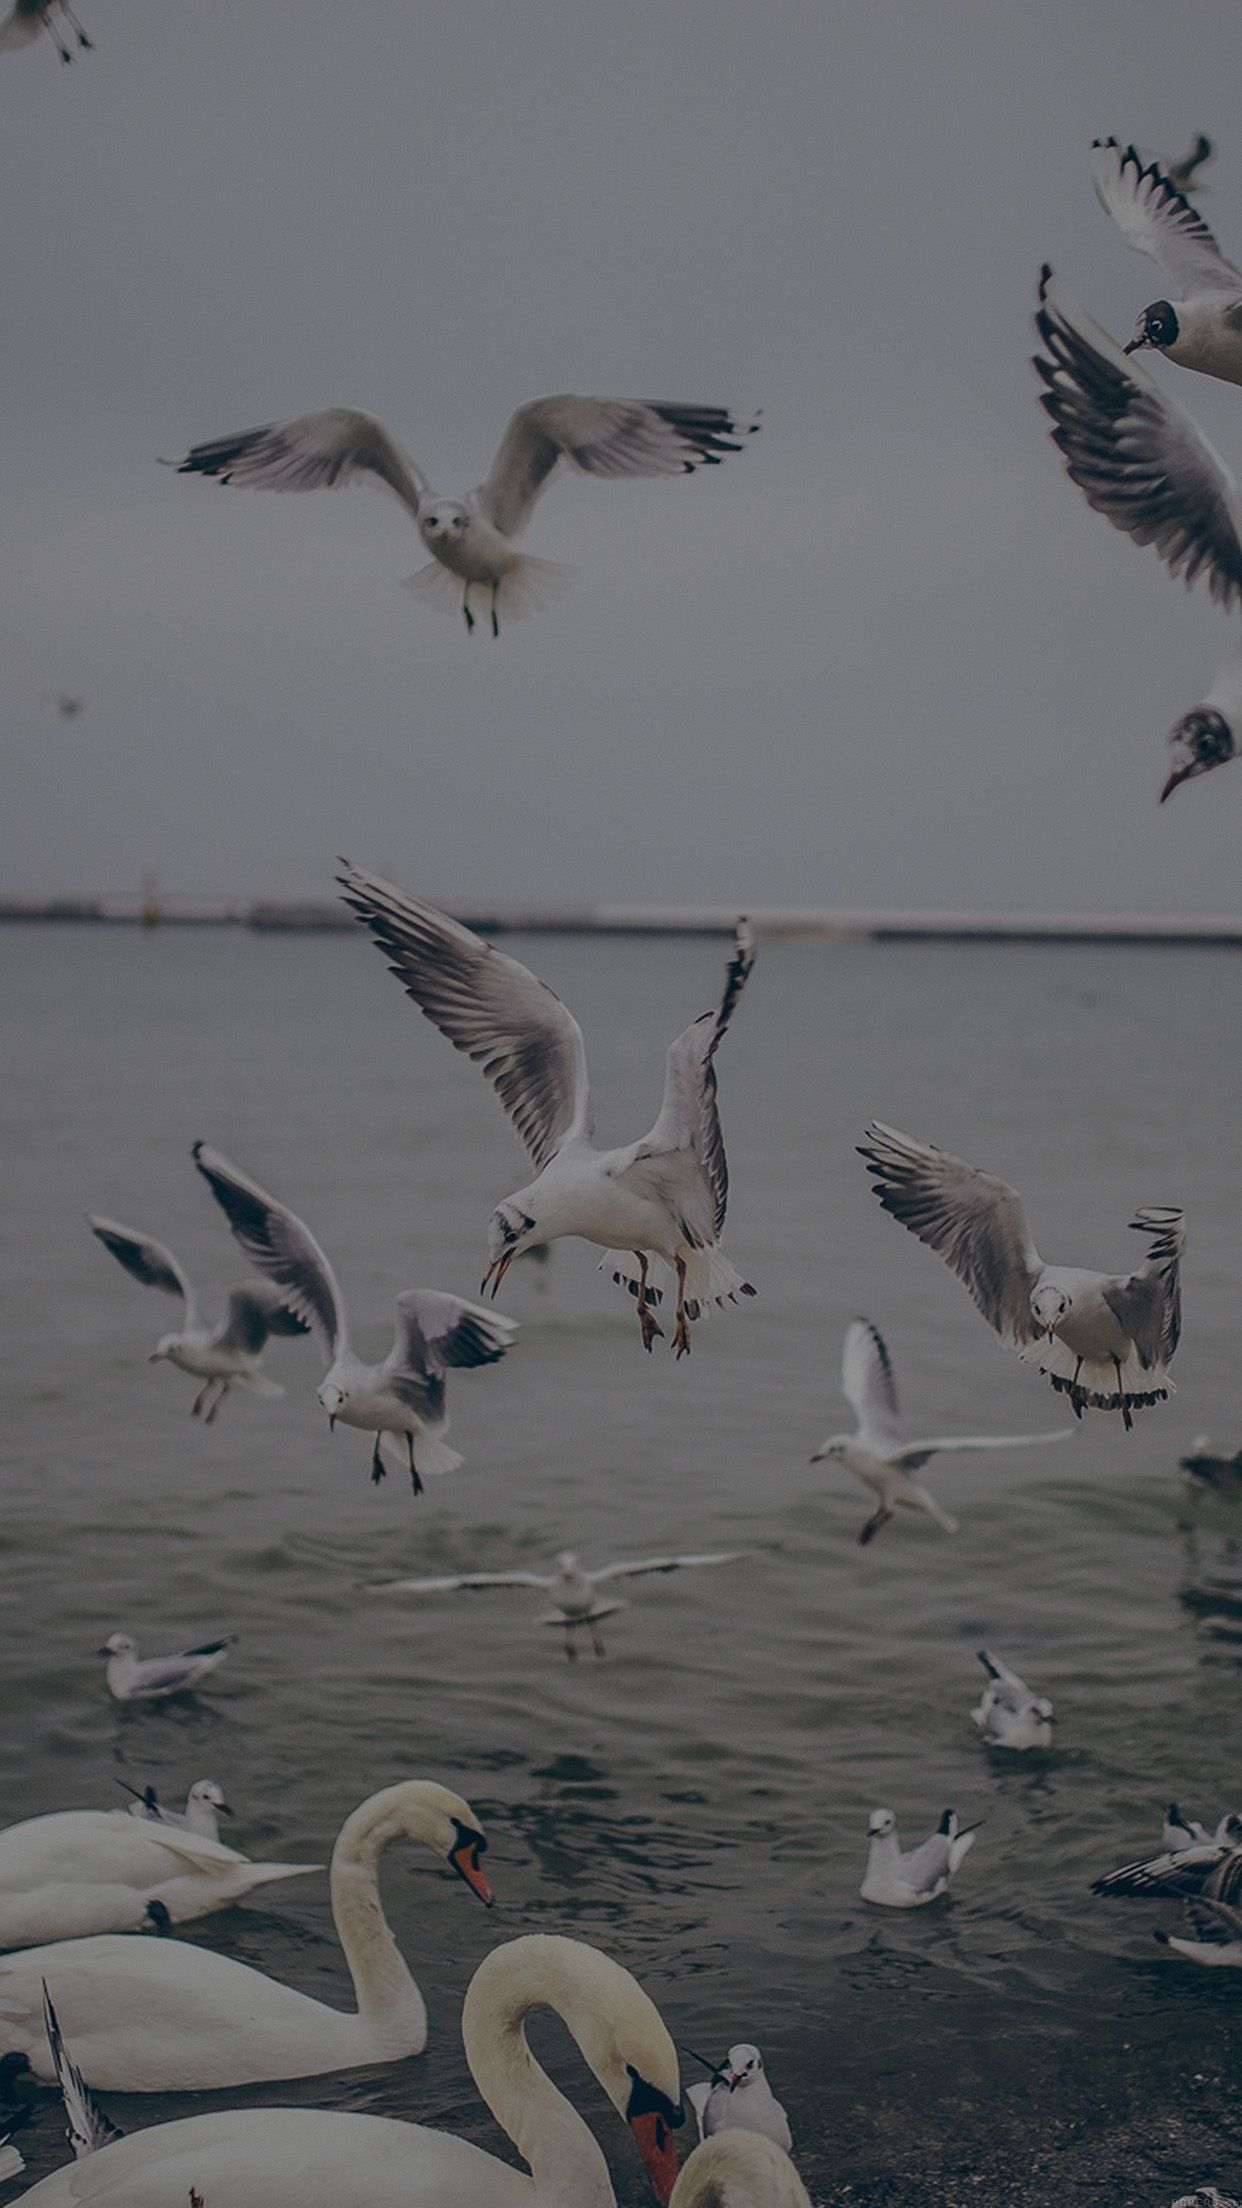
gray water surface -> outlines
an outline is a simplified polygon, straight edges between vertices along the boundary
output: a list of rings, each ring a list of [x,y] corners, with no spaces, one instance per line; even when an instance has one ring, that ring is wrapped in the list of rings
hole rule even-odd
[[[427,2056],[399,2066],[223,2097],[373,2110],[441,2123],[507,2152],[466,2072],[456,2024],[468,1974],[498,1938],[561,1929],[603,1945],[641,1978],[676,2036],[711,2053],[753,2037],[789,2110],[805,2179],[824,2200],[1161,2203],[1194,2182],[1242,2176],[1235,2102],[1242,1978],[1171,1961],[1150,1936],[1178,1907],[1093,1900],[1090,1878],[1153,1845],[1170,1794],[1205,1817],[1242,1804],[1237,1723],[1242,1649],[1201,1621],[1242,1612],[1242,1505],[1188,1499],[1176,1459],[1198,1431],[1240,1444],[1237,1046],[1242,969],[1232,953],[1184,950],[767,944],[719,1064],[733,1190],[727,1244],[760,1296],[699,1326],[693,1358],[643,1357],[631,1306],[578,1243],[510,1274],[500,1302],[524,1327],[505,1365],[453,1379],[453,1437],[467,1464],[416,1502],[400,1474],[372,1489],[367,1436],[325,1430],[310,1344],[272,1345],[283,1401],[233,1397],[208,1431],[189,1419],[193,1381],[144,1359],[176,1307],[130,1281],[89,1236],[82,1213],[98,1208],[168,1240],[211,1305],[244,1269],[188,1153],[205,1136],[306,1216],[336,1263],[364,1354],[382,1350],[402,1286],[477,1290],[488,1212],[526,1173],[496,1101],[357,940],[37,928],[0,935],[7,1069],[0,1616],[7,1646],[0,1817],[116,1802],[116,1774],[175,1795],[200,1775],[223,1782],[248,1854],[325,1860],[343,1817],[377,1786],[423,1774],[459,1787],[487,1825],[498,1907],[489,1915],[427,1855],[393,1851],[384,1900],[431,2012]],[[936,1462],[927,1473],[962,1532],[903,1517],[864,1552],[854,1542],[870,1498],[809,1451],[848,1418],[838,1392],[840,1333],[856,1311],[882,1326],[916,1430],[1004,1432],[1064,1424],[1064,1401],[997,1344],[944,1267],[877,1209],[853,1146],[872,1113],[1018,1180],[1046,1255],[1119,1268],[1140,1253],[1125,1224],[1138,1204],[1185,1204],[1190,1237],[1178,1395],[1124,1432],[1099,1414],[1060,1448]],[[631,1139],[656,1116],[667,1041],[718,992],[722,944],[563,938],[514,943],[583,1017],[603,1139]],[[365,1583],[399,1573],[544,1567],[567,1544],[590,1562],[672,1549],[741,1548],[732,1568],[633,1583],[602,1660],[567,1665],[535,1593],[381,1599]],[[342,2006],[352,1996],[319,1879],[188,1928],[187,1933]],[[912,1840],[949,1804],[983,1829],[948,1901],[906,1917],[859,1901],[868,1811],[885,1802]],[[239,1645],[196,1700],[118,1711],[105,1697],[97,1645],[122,1626],[153,1652],[233,1630]],[[989,1756],[968,1721],[986,1641],[1056,1701],[1057,1749],[1046,1757]],[[554,2027],[532,2036],[595,2122],[626,2208],[648,2197],[632,2146]],[[60,2120],[49,2102],[22,2142],[36,2176],[64,2161]],[[130,2128],[210,2103],[174,2096],[114,2100]]]

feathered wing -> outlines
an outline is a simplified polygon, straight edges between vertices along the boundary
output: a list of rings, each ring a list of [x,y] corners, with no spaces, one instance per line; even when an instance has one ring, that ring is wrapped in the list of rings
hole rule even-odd
[[[1044,267],[1036,325],[1047,351],[1033,360],[1045,388],[1041,398],[1068,473],[1092,506],[1141,545],[1152,544],[1172,574],[1183,576],[1188,586],[1205,573],[1211,596],[1226,606],[1242,597],[1242,541],[1235,479],[1189,415],[1084,313]]]
[[[707,1552],[641,1560],[616,1562],[593,1572],[589,1575],[597,1584],[623,1577],[668,1573],[683,1568],[695,1568],[720,1565],[736,1560],[740,1552]]]
[[[1185,298],[1201,292],[1242,293],[1242,273],[1224,257],[1210,228],[1156,161],[1145,161],[1133,145],[1123,146],[1116,138],[1094,141],[1090,170],[1097,195],[1129,246],[1153,259]]]
[[[279,1290],[283,1304],[304,1326],[314,1332],[330,1363],[347,1344],[347,1319],[339,1287],[326,1256],[305,1224],[212,1147],[198,1140],[192,1147],[193,1160],[221,1207],[243,1252]]]
[[[44,27],[42,8],[15,4],[6,17],[0,23],[0,52],[16,50],[25,46],[37,39]]]
[[[843,1340],[841,1385],[843,1393],[856,1417],[860,1439],[889,1456],[900,1443],[904,1432],[890,1357],[885,1341],[871,1321],[860,1317],[850,1322]]]
[[[285,1304],[282,1291],[272,1280],[237,1283],[228,1293],[224,1326],[218,1338],[218,1346],[253,1356],[260,1356],[270,1335],[302,1335],[309,1331],[308,1322]]]
[[[590,1137],[593,1122],[584,1042],[578,1023],[554,992],[521,963],[496,949],[462,924],[379,878],[342,860],[341,885],[345,902],[370,932],[397,979],[426,1016],[462,1052],[480,1065],[539,1171],[569,1137]]]
[[[717,1240],[723,1229],[727,1210],[728,1170],[718,1110],[715,1059],[755,961],[754,940],[747,920],[737,920],[734,945],[719,1006],[697,1018],[668,1048],[664,1093],[659,1117],[638,1148],[640,1157],[689,1151],[701,1166],[705,1182],[702,1205],[692,1205],[683,1223],[696,1247]]]
[[[80,2160],[126,2135],[109,2118],[93,2097],[64,2040],[46,1981],[42,1985],[44,2025],[67,2120],[67,2136],[75,2158]]]
[[[428,488],[425,478],[377,419],[356,409],[335,407],[198,444],[173,464],[180,473],[197,473],[220,481],[281,491],[304,491],[371,479],[382,484],[397,497],[416,522]]]
[[[1242,1911],[1230,1905],[1208,1897],[1189,1897],[1185,1903],[1185,1914],[1196,1937],[1210,1945],[1230,1945],[1242,1942]]]
[[[438,1291],[410,1290],[396,1298],[396,1327],[392,1356],[418,1373],[441,1374],[451,1368],[466,1369],[499,1361],[507,1353],[519,1329],[517,1323],[467,1301]]]
[[[1032,1434],[999,1436],[943,1437],[911,1441],[890,1452],[890,1460],[911,1472],[918,1470],[935,1455],[942,1453],[961,1453],[1040,1445],[1072,1438],[1074,1428],[1063,1428]]]
[[[1001,1705],[1017,1714],[1026,1709],[1033,1699],[1029,1689],[1019,1676],[990,1651],[981,1648],[978,1652],[978,1657],[994,1684],[997,1699]]]
[[[1190,1896],[1200,1892],[1227,1861],[1233,1850],[1211,1845],[1177,1850],[1127,1864],[1093,1882],[1091,1892],[1107,1896]]]
[[[475,496],[480,510],[504,536],[516,536],[526,526],[537,500],[561,465],[603,478],[671,476],[718,462],[738,451],[759,426],[757,416],[745,417],[719,407],[559,394],[539,399],[520,407],[510,419],[487,476]]]
[[[128,1273],[142,1284],[184,1299],[186,1327],[193,1325],[197,1316],[195,1293],[181,1266],[164,1244],[100,1215],[89,1215],[88,1222],[96,1236]]]
[[[514,1571],[497,1573],[478,1573],[422,1578],[408,1578],[373,1584],[369,1591],[428,1593],[467,1590],[481,1590],[505,1586],[520,1586],[546,1591],[555,1583],[551,1576]]]
[[[964,1284],[980,1312],[1005,1342],[1016,1348],[1037,1340],[1039,1331],[1030,1310],[1030,1296],[1044,1267],[1033,1243],[1020,1195],[1000,1178],[878,1122],[871,1122],[859,1151],[875,1180],[874,1192],[882,1206],[939,1255]]]

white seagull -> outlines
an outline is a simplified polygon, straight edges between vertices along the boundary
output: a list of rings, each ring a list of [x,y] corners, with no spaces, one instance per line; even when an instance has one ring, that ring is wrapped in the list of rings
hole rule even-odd
[[[942,1895],[975,1840],[977,1827],[961,1831],[955,1811],[946,1809],[934,1834],[914,1848],[903,1853],[899,1844],[894,1811],[883,1807],[871,1813],[868,1826],[869,1849],[866,1873],[859,1893],[868,1903],[906,1909],[925,1905]]]
[[[1046,1697],[1033,1694],[1020,1677],[991,1652],[982,1648],[977,1654],[989,1677],[979,1704],[970,1712],[987,1745],[1014,1750],[1047,1749],[1053,1744],[1053,1705]]]
[[[91,1230],[133,1279],[184,1301],[182,1328],[163,1335],[147,1361],[167,1361],[204,1382],[192,1405],[192,1414],[211,1424],[234,1385],[267,1396],[280,1396],[284,1390],[262,1371],[260,1358],[270,1335],[299,1335],[308,1331],[305,1322],[289,1308],[284,1298],[266,1280],[242,1282],[229,1289],[225,1319],[214,1329],[200,1320],[195,1291],[179,1262],[163,1244],[103,1216],[89,1215]]]
[[[1152,544],[1172,574],[1184,576],[1188,586],[1204,573],[1211,596],[1227,607],[1242,602],[1242,512],[1236,480],[1189,414],[1082,311],[1045,265],[1041,275],[1036,325],[1047,351],[1033,362],[1046,388],[1041,396],[1067,471],[1092,506],[1141,545]],[[1242,740],[1242,647],[1235,642],[1202,702],[1182,717],[1169,732],[1170,770],[1160,793],[1162,803],[1183,783],[1235,758]]]
[[[857,1417],[856,1433],[828,1436],[811,1458],[812,1463],[829,1460],[841,1463],[879,1498],[879,1507],[857,1535],[861,1546],[869,1543],[901,1506],[921,1510],[950,1534],[959,1528],[927,1489],[911,1476],[936,1454],[1024,1446],[1066,1438],[1072,1428],[1021,1436],[961,1437],[909,1440],[900,1412],[888,1346],[870,1320],[856,1318],[847,1328],[843,1344],[842,1391]]]
[[[175,1655],[140,1660],[135,1641],[123,1632],[114,1633],[97,1653],[107,1657],[106,1681],[109,1692],[115,1701],[158,1700],[194,1689],[203,1677],[222,1663],[237,1636],[232,1635]]]
[[[1147,1259],[1135,1272],[1114,1276],[1080,1268],[1046,1265],[1035,1249],[1020,1194],[1000,1178],[874,1121],[859,1149],[875,1181],[874,1193],[883,1207],[945,1260],[990,1325],[1024,1361],[1035,1361],[1080,1418],[1086,1406],[1120,1411],[1126,1430],[1132,1428],[1132,1410],[1166,1399],[1172,1388],[1166,1371],[1180,1335],[1179,1268],[1184,1245],[1181,1209],[1149,1207],[1138,1212],[1129,1225],[1151,1239]]]
[[[375,1435],[370,1474],[377,1484],[386,1476],[380,1446],[385,1433],[405,1449],[414,1492],[422,1493],[424,1478],[456,1470],[464,1460],[442,1441],[447,1428],[445,1371],[494,1363],[504,1356],[518,1331],[516,1323],[450,1295],[430,1290],[408,1290],[396,1298],[396,1330],[392,1350],[379,1364],[367,1365],[350,1348],[347,1315],[336,1277],[322,1249],[302,1221],[216,1151],[199,1141],[193,1148],[194,1161],[221,1205],[243,1251],[271,1280],[319,1341],[329,1368],[317,1394],[332,1427],[338,1421]]]
[[[732,2130],[750,2131],[769,2139],[787,2154],[792,2153],[792,2137],[787,2114],[770,2087],[760,2050],[751,2043],[738,2043],[730,2047],[724,2065],[712,2067],[712,2081],[693,2084],[686,2089],[686,2097],[694,2111],[701,2140]]]
[[[1206,1967],[1242,1968],[1242,1908],[1206,1896],[1186,1898],[1183,1910],[1192,1936],[1174,1935],[1158,1929],[1153,1935],[1159,1943]]]
[[[1197,2188],[1192,2194],[1182,2196],[1172,2204],[1172,2208],[1242,2208],[1242,2204],[1232,2196],[1227,2196],[1213,2185],[1207,2184]]]
[[[557,472],[572,469],[601,478],[673,477],[736,454],[759,427],[759,418],[712,406],[559,394],[528,402],[511,417],[484,483],[461,499],[434,496],[425,476],[375,417],[353,408],[330,408],[195,446],[174,464],[180,471],[268,489],[295,491],[371,479],[394,493],[415,523],[432,562],[410,579],[410,586],[426,603],[462,611],[468,632],[476,626],[469,595],[476,586],[488,593],[492,634],[499,635],[499,616],[516,617],[541,610],[567,581],[571,570],[521,553],[516,546],[540,496]]]
[[[620,1149],[600,1150],[592,1143],[593,1109],[582,1029],[562,1001],[528,969],[443,913],[343,861],[344,900],[370,931],[406,991],[447,1038],[482,1067],[530,1155],[537,1177],[504,1201],[491,1216],[483,1289],[496,1293],[510,1264],[530,1246],[573,1234],[606,1248],[601,1266],[634,1295],[644,1348],[663,1333],[652,1308],[660,1296],[649,1284],[650,1261],[658,1257],[678,1279],[674,1349],[679,1358],[691,1349],[690,1325],[706,1305],[756,1293],[719,1250],[728,1194],[728,1175],[716,1098],[715,1058],[755,959],[748,923],[740,919],[720,1004],[691,1023],[668,1049],[662,1111],[646,1137]]]
[[[558,1553],[553,1574],[545,1575],[519,1571],[401,1579],[374,1585],[370,1591],[380,1593],[435,1593],[517,1586],[536,1589],[548,1594],[555,1605],[554,1612],[539,1617],[539,1624],[563,1629],[566,1658],[572,1661],[577,1657],[576,1633],[583,1628],[589,1631],[595,1655],[601,1658],[605,1652],[600,1626],[603,1620],[627,1606],[621,1599],[599,1599],[598,1587],[616,1579],[720,1565],[735,1561],[738,1552],[694,1554],[617,1562],[588,1573],[572,1551]]]
[[[55,19],[58,10],[75,34],[78,48],[92,51],[93,44],[66,0],[14,0],[13,6],[0,23],[0,52],[18,49],[34,42],[43,31],[47,32],[63,64],[73,61],[73,50]]]
[[[181,1812],[168,1808],[160,1802],[155,1787],[150,1784],[139,1791],[121,1778],[116,1782],[135,1797],[129,1806],[128,1814],[137,1819],[199,1834],[214,1840],[218,1840],[218,1820],[221,1815],[232,1816],[232,1811],[218,1783],[211,1780],[199,1780],[188,1791],[185,1810]]]
[[[1158,350],[1180,365],[1235,383],[1242,383],[1242,273],[1224,257],[1210,228],[1158,162],[1144,160],[1135,147],[1110,138],[1094,142],[1091,165],[1096,194],[1130,246],[1155,261],[1178,296],[1158,299],[1144,309],[1125,351]]]

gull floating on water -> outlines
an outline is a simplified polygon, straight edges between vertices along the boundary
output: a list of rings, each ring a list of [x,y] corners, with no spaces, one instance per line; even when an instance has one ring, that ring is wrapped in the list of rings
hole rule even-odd
[[[663,1332],[653,1312],[660,1295],[649,1285],[650,1261],[658,1257],[678,1279],[674,1350],[679,1358],[691,1349],[690,1325],[705,1306],[756,1293],[719,1250],[727,1207],[728,1175],[716,1098],[715,1057],[755,960],[748,923],[740,919],[720,1004],[691,1023],[669,1048],[661,1113],[646,1137],[621,1149],[600,1150],[592,1143],[593,1109],[582,1029],[562,1001],[528,969],[443,913],[343,861],[344,900],[368,929],[408,994],[454,1046],[482,1066],[536,1167],[536,1178],[504,1201],[491,1216],[483,1289],[496,1293],[511,1262],[530,1246],[574,1234],[606,1248],[602,1266],[633,1293],[645,1349]]]
[[[712,406],[627,400],[560,394],[527,403],[512,416],[484,483],[460,500],[433,495],[426,478],[376,418],[353,408],[334,407],[197,445],[173,466],[221,481],[291,492],[369,479],[388,488],[410,514],[432,559],[409,583],[425,603],[462,611],[468,632],[476,626],[469,595],[476,586],[487,592],[493,636],[498,635],[500,620],[540,611],[568,581],[571,570],[519,552],[516,541],[525,529],[542,492],[558,472],[571,469],[601,478],[660,477],[688,473],[738,452],[759,426],[759,418]]]
[[[1179,1466],[1194,1480],[1206,1487],[1227,1491],[1233,1489],[1242,1490],[1242,1448],[1230,1454],[1222,1454],[1216,1451],[1207,1435],[1200,1435],[1192,1442],[1190,1452],[1179,1459]]]
[[[1045,1749],[1051,1747],[1053,1738],[1053,1705],[1046,1697],[1033,1694],[1020,1677],[991,1652],[985,1649],[978,1651],[979,1660],[989,1675],[980,1703],[970,1712],[987,1745],[1014,1750]]]
[[[218,1820],[221,1815],[232,1816],[232,1811],[219,1785],[211,1780],[199,1780],[190,1788],[183,1813],[162,1805],[153,1784],[136,1790],[124,1779],[116,1782],[135,1797],[129,1806],[128,1814],[135,1818],[197,1833],[214,1840],[218,1839]]]
[[[1165,1853],[1174,1853],[1191,1847],[1234,1844],[1242,1840],[1242,1817],[1235,1813],[1223,1813],[1211,1831],[1199,1821],[1184,1814],[1176,1801],[1169,1803],[1165,1811],[1162,1828],[1161,1845]]]
[[[1154,1935],[1157,1941],[1198,1964],[1208,1967],[1242,1968],[1242,1908],[1205,1896],[1186,1898],[1183,1909],[1192,1936],[1177,1936],[1158,1929]]]
[[[1155,161],[1145,161],[1134,147],[1110,138],[1094,142],[1091,167],[1097,195],[1129,246],[1153,259],[1178,293],[1177,299],[1160,298],[1143,309],[1125,353],[1146,349],[1160,351],[1180,365],[1238,384],[1242,378],[1242,273],[1225,259],[1211,230],[1170,175]],[[1205,155],[1212,149],[1204,139]]]
[[[879,1507],[858,1534],[859,1544],[867,1545],[901,1506],[923,1511],[949,1534],[958,1531],[957,1522],[945,1512],[931,1493],[911,1476],[937,1454],[1031,1445],[1066,1438],[1073,1429],[1063,1429],[1037,1435],[908,1439],[900,1414],[890,1356],[882,1336],[871,1321],[859,1317],[848,1326],[843,1343],[842,1390],[858,1421],[855,1434],[828,1436],[809,1461],[838,1461],[879,1498]]]
[[[0,52],[14,50],[34,42],[43,30],[47,32],[63,64],[73,61],[73,50],[55,19],[58,10],[76,36],[76,45],[83,50],[93,50],[93,44],[66,0],[14,0],[14,4],[6,17],[0,20]]]
[[[572,1661],[577,1655],[576,1631],[588,1629],[595,1655],[601,1658],[605,1652],[600,1626],[603,1620],[627,1606],[620,1600],[599,1600],[598,1587],[615,1579],[720,1565],[735,1561],[738,1552],[696,1554],[617,1562],[588,1573],[573,1552],[563,1551],[556,1556],[554,1573],[546,1575],[517,1571],[403,1579],[377,1584],[370,1591],[380,1593],[406,1592],[419,1594],[488,1589],[503,1586],[528,1587],[549,1593],[556,1607],[552,1614],[541,1616],[538,1623],[563,1629],[566,1657]]]
[[[1193,2193],[1182,2196],[1172,2204],[1172,2208],[1242,2208],[1242,2204],[1232,2196],[1227,2196],[1213,2185],[1207,2184],[1197,2188]]]
[[[1166,1372],[1181,1333],[1179,1272],[1184,1243],[1181,1209],[1149,1208],[1138,1211],[1129,1226],[1151,1238],[1148,1258],[1135,1273],[1114,1276],[1080,1268],[1046,1265],[1033,1243],[1021,1196],[1000,1178],[874,1121],[860,1150],[876,1184],[873,1191],[884,1208],[945,1260],[995,1332],[1026,1361],[1034,1361],[1057,1389],[1067,1394],[1076,1417],[1087,1407],[1120,1410],[1126,1430],[1132,1427],[1132,1410],[1166,1399],[1172,1388]]]
[[[268,1276],[319,1341],[329,1367],[317,1395],[329,1418],[375,1435],[370,1472],[375,1483],[386,1477],[380,1446],[385,1433],[406,1450],[413,1490],[421,1494],[424,1478],[454,1471],[464,1460],[442,1440],[447,1428],[445,1371],[495,1363],[505,1355],[518,1330],[516,1323],[453,1296],[430,1290],[408,1290],[396,1298],[396,1330],[392,1350],[379,1364],[367,1365],[350,1348],[347,1314],[336,1278],[322,1249],[302,1221],[216,1151],[199,1141],[193,1148],[194,1161],[216,1196],[245,1255]]]
[[[759,2048],[751,2043],[738,2043],[730,2048],[724,2064],[714,2068],[711,2082],[695,2083],[686,2088],[686,2097],[694,2111],[702,2140],[730,2130],[750,2131],[771,2140],[788,2155],[792,2150],[792,2136],[786,2112],[772,2091]]]
[[[1048,351],[1033,362],[1046,387],[1041,399],[1069,475],[1093,507],[1140,544],[1153,544],[1172,575],[1183,575],[1188,586],[1204,572],[1211,596],[1225,606],[1242,601],[1242,513],[1235,479],[1188,413],[1137,365],[1078,306],[1045,266],[1041,275],[1036,327]],[[1162,803],[1183,783],[1233,759],[1242,738],[1242,648],[1235,643],[1203,701],[1182,717],[1169,733],[1171,769],[1161,790]]]
[[[859,1893],[869,1903],[904,1909],[925,1905],[942,1895],[977,1836],[975,1826],[961,1832],[955,1811],[946,1809],[934,1834],[906,1853],[899,1846],[895,1815],[889,1808],[873,1810],[868,1823],[869,1849],[866,1873]]]
[[[96,1236],[131,1276],[143,1284],[184,1299],[183,1327],[163,1336],[148,1361],[167,1360],[205,1383],[193,1403],[192,1414],[212,1423],[225,1397],[236,1384],[265,1396],[279,1396],[285,1391],[262,1371],[260,1360],[269,1335],[302,1335],[308,1328],[276,1289],[263,1280],[239,1283],[228,1291],[226,1318],[214,1329],[200,1321],[195,1291],[177,1260],[164,1245],[103,1216],[91,1215],[88,1222]]]
[[[163,1699],[193,1689],[205,1675],[221,1664],[237,1636],[231,1635],[176,1655],[140,1660],[133,1638],[117,1631],[97,1653],[108,1657],[106,1684],[113,1699],[122,1702]]]

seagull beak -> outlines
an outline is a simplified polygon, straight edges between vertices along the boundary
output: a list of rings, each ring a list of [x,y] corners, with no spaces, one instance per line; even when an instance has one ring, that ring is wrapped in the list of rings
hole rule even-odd
[[[214,1805],[218,1814],[222,1814],[231,1817],[234,1813],[232,1807],[225,1802],[220,1802]]]
[[[1159,802],[1163,804],[1180,784],[1192,776],[1193,769],[1189,764],[1173,769],[1167,778],[1161,790]]]
[[[1133,338],[1125,343],[1122,349],[1126,355],[1130,355],[1139,350],[1145,348],[1147,341],[1145,337],[1139,336]]]
[[[330,1433],[334,1432],[337,1416],[336,1412],[329,1412],[329,1429]]]
[[[1050,1324],[1046,1330],[1046,1337],[1049,1342],[1054,1341],[1056,1337],[1055,1326]]]
[[[486,1843],[481,1834],[467,1833],[450,1852],[449,1860],[458,1873],[486,1906],[491,1907],[495,1901],[494,1891],[479,1865],[479,1854]]]
[[[153,1362],[163,1361],[163,1353],[158,1349],[148,1354],[147,1362]]]
[[[480,1294],[487,1294],[489,1287],[493,1301],[505,1275],[513,1260],[513,1251],[507,1250],[498,1257],[490,1261],[483,1276],[480,1288]]]

